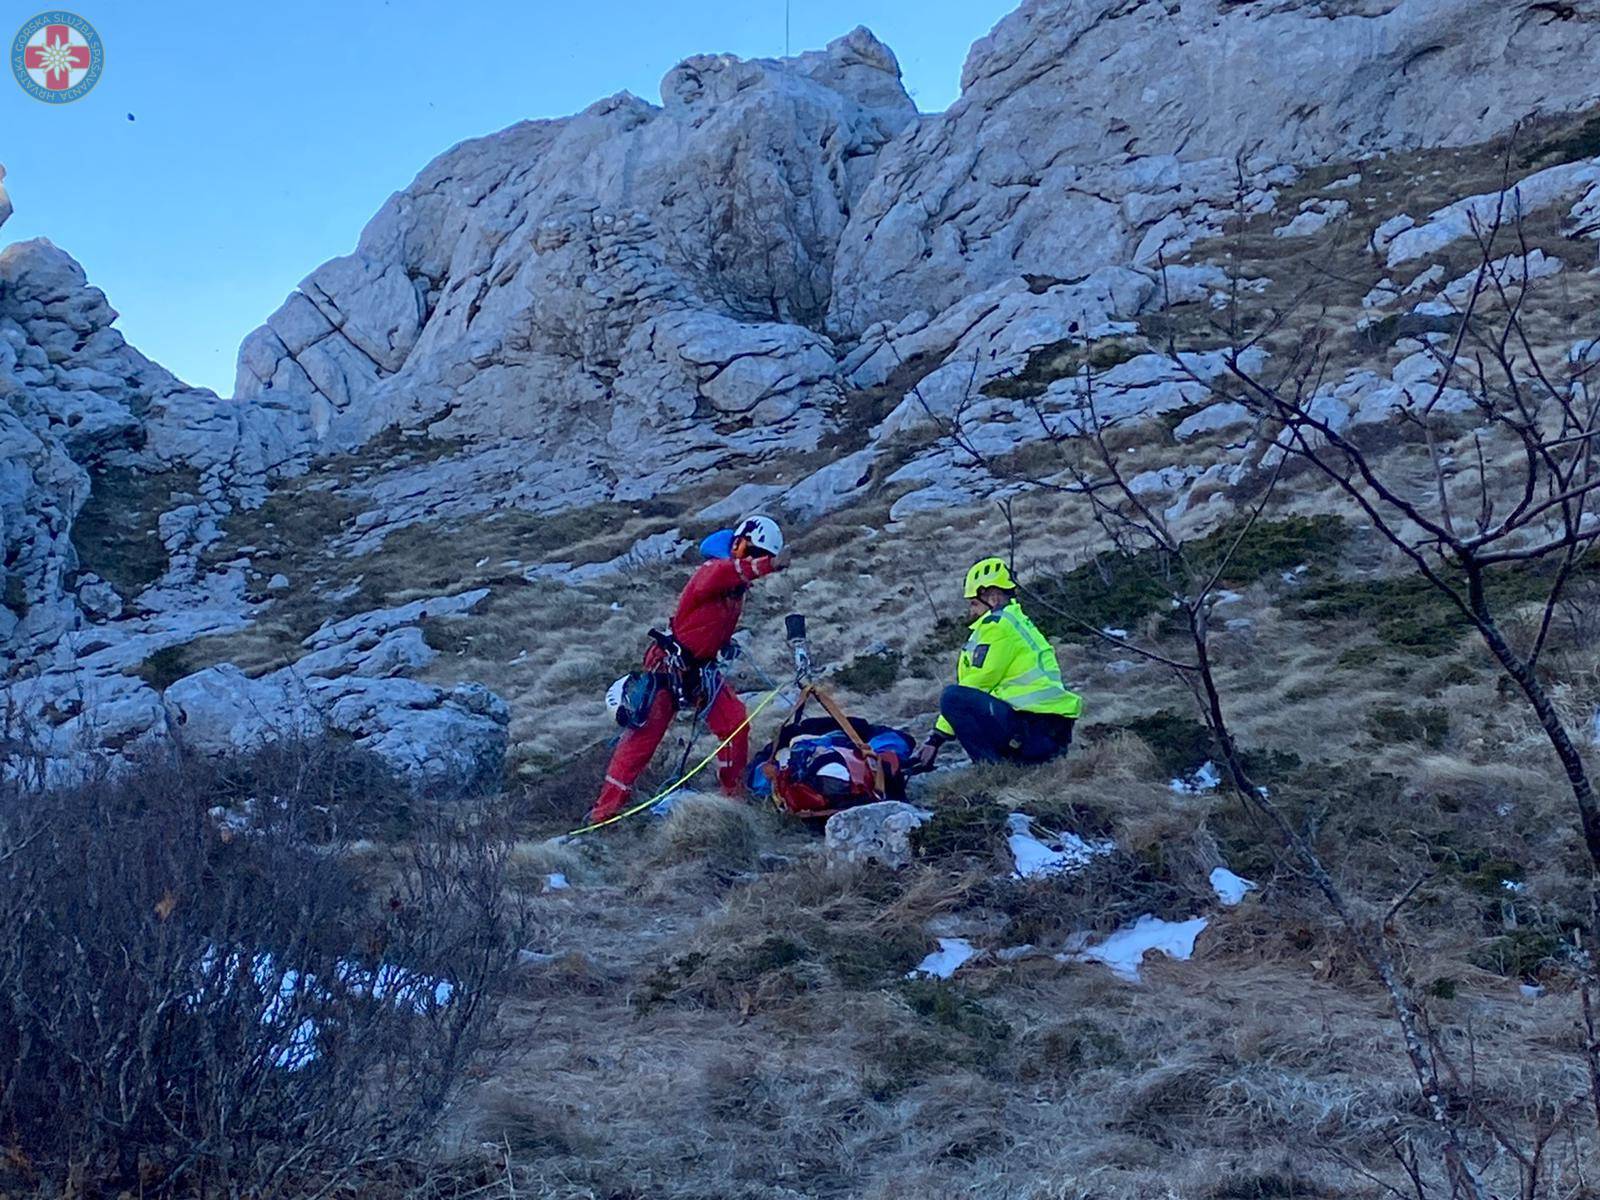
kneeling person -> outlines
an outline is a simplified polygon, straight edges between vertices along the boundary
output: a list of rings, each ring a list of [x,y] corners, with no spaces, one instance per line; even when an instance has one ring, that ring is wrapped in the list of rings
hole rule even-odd
[[[1074,723],[1082,711],[1082,698],[1064,688],[1055,651],[1025,613],[1014,595],[1015,585],[1005,561],[994,557],[977,562],[966,575],[964,593],[972,619],[971,634],[958,659],[957,684],[943,690],[937,726],[918,750],[917,759],[923,768],[932,767],[942,746],[954,737],[975,762],[1009,761],[1040,764],[1065,752],[1071,743]]]

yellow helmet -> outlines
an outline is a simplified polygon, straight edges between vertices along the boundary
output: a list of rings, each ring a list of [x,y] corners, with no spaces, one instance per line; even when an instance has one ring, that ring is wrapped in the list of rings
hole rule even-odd
[[[989,587],[1013,590],[1016,586],[1006,563],[1002,558],[992,557],[980,561],[970,568],[965,577],[964,596],[967,599],[977,598],[980,588]]]

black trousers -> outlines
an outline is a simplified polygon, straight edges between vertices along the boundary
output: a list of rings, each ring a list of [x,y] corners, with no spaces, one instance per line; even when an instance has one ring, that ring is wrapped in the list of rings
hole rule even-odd
[[[978,689],[960,686],[949,686],[941,693],[940,712],[974,762],[1009,761],[1032,764],[1045,762],[1065,752],[1072,741],[1074,719],[1055,714],[1022,712]]]

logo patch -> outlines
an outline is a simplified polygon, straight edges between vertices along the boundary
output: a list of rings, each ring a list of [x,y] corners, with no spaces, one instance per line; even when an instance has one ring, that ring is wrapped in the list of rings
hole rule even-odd
[[[72,102],[87,94],[99,80],[104,66],[104,49],[99,35],[91,24],[76,14],[58,9],[38,14],[23,24],[12,43],[10,57],[13,74],[25,92],[43,102],[57,104]]]
[[[989,643],[981,643],[971,652],[971,657],[972,665],[976,668],[982,666],[990,647]]]

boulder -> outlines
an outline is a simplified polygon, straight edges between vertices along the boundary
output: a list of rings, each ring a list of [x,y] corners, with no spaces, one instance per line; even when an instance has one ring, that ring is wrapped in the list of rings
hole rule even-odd
[[[905,802],[886,801],[844,810],[828,818],[825,827],[825,852],[831,861],[857,865],[872,864],[895,870],[909,865],[913,858],[910,834],[930,817],[932,813]]]
[[[403,677],[437,657],[416,628],[393,628],[382,634],[374,632],[386,622],[381,617],[355,627],[344,641],[324,645],[292,665],[252,680],[232,664],[221,664],[176,681],[161,696],[168,730],[188,747],[210,756],[247,752],[273,741],[338,731],[373,752],[415,786],[459,791],[494,785],[503,766],[510,713],[503,700],[476,683],[445,689]]]

